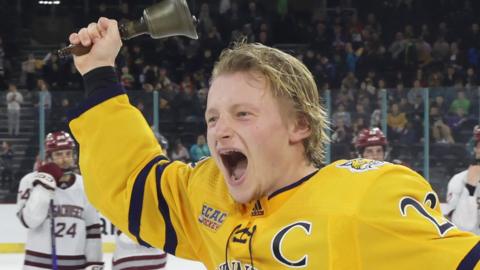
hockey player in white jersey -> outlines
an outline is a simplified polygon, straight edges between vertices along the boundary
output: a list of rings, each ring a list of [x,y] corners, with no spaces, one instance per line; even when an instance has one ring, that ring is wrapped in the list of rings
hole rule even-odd
[[[479,212],[480,206],[480,193],[477,187],[480,179],[480,128],[477,124],[473,130],[474,144],[474,158],[471,165],[465,170],[453,176],[448,184],[447,199],[447,204],[444,210],[444,214],[460,229],[472,232],[476,234],[480,234]]]
[[[74,172],[74,154],[75,142],[67,132],[60,131],[48,134],[45,141],[47,163],[39,167],[38,171],[30,173],[23,177],[20,182],[17,203],[17,215],[22,225],[28,229],[25,249],[24,270],[57,269],[92,269],[99,270],[103,269],[100,220],[97,212],[87,200],[83,187],[82,177]]]
[[[120,270],[143,269],[155,270],[160,269],[164,269],[167,261],[167,257],[165,252],[155,248],[141,246],[129,238],[119,230],[116,230],[115,249],[112,259],[112,270]]]

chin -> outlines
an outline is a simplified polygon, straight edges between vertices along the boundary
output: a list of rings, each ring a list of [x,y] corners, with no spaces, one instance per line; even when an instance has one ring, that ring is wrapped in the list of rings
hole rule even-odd
[[[245,185],[237,186],[232,186],[227,183],[228,189],[230,194],[234,200],[234,201],[238,203],[245,204],[253,201],[262,197],[258,195],[255,191],[251,184],[249,185],[245,183],[243,184]]]
[[[240,203],[247,203],[251,200],[252,196],[251,191],[248,190],[248,185],[242,186],[244,185],[231,185],[227,179],[225,182],[226,186],[227,184],[228,191],[232,198],[233,198],[235,202]]]
[[[239,203],[244,204],[248,203],[253,200],[253,196],[245,191],[241,191],[229,189],[231,195],[235,201],[235,202]]]

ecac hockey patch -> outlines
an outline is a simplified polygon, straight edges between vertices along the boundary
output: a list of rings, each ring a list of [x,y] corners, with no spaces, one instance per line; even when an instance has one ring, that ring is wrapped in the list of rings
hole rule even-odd
[[[214,208],[204,203],[202,207],[201,212],[198,218],[198,221],[210,229],[217,231],[220,226],[222,225],[225,220],[226,216],[227,218],[227,213]]]
[[[336,166],[336,167],[345,169],[349,169],[350,171],[355,173],[359,173],[372,170],[375,170],[382,166],[386,164],[387,163],[382,161],[372,160],[359,158],[357,159],[349,160],[343,163]]]

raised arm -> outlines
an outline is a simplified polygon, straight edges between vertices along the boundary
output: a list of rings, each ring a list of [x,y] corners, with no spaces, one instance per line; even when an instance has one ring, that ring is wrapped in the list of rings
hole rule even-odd
[[[87,97],[70,116],[70,127],[74,136],[79,143],[80,170],[84,178],[85,191],[91,203],[118,228],[141,244],[156,247],[175,254],[181,249],[180,255],[194,259],[196,254],[190,249],[196,245],[190,242],[195,237],[195,233],[188,234],[184,232],[192,226],[194,219],[190,217],[187,189],[191,170],[186,164],[172,163],[164,156],[162,150],[144,117],[130,102],[123,88],[119,82],[114,67],[114,61],[121,45],[117,24],[114,20],[101,18],[98,23],[91,24],[70,36],[70,43],[92,47],[89,53],[78,57],[74,57],[75,65],[83,76]]]

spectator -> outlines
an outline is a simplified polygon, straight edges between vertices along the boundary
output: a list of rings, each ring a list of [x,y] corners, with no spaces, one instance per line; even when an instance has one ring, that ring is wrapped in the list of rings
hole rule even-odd
[[[431,107],[430,110],[430,117],[431,121],[430,128],[432,132],[433,141],[436,143],[454,143],[454,141],[450,127],[445,123],[443,117],[440,113],[437,107]]]
[[[464,108],[458,107],[455,112],[455,113],[446,117],[446,121],[448,125],[454,133],[459,132],[462,128],[464,124],[468,121],[468,118],[463,109]]]
[[[389,102],[395,102],[399,100],[403,97],[406,97],[407,95],[404,86],[405,85],[401,82],[397,82],[396,87],[390,90],[387,97],[388,97]]]
[[[22,71],[26,81],[26,88],[29,90],[33,90],[35,86],[36,70],[36,61],[35,57],[33,53],[29,53],[27,61],[22,62]]]
[[[433,60],[437,62],[437,63],[441,63],[445,61],[447,59],[450,49],[449,43],[447,42],[443,36],[439,36],[435,42],[433,46],[432,53]]]
[[[7,109],[8,123],[8,131],[9,135],[18,135],[20,130],[20,113],[21,105],[23,102],[23,96],[17,89],[16,85],[12,83],[9,84],[8,92],[6,96]]]
[[[417,133],[412,123],[408,121],[405,127],[401,133],[399,139],[399,143],[402,144],[407,145],[411,145],[417,142],[418,141],[417,134]]]
[[[202,3],[200,8],[199,17],[199,24],[198,29],[203,33],[208,33],[215,24],[214,20],[211,15],[210,10],[208,3]]]
[[[362,119],[364,124],[369,120],[369,114],[367,113],[363,104],[358,103],[355,107],[354,117],[352,118],[357,119]],[[357,134],[361,129],[354,133]],[[368,125],[366,125],[365,128],[368,128]]]
[[[359,48],[355,51],[353,50],[352,45],[349,41],[345,45],[346,58],[345,60],[347,64],[347,70],[354,73],[357,67],[358,57],[359,59],[363,52],[363,48]]]
[[[450,107],[450,112],[455,113],[459,107],[460,108],[463,109],[464,112],[468,113],[469,111],[471,102],[465,96],[465,92],[461,90],[457,92],[457,98],[453,100],[453,101]]]
[[[435,97],[433,102],[431,103],[431,107],[437,107],[439,111],[440,115],[447,115],[449,108],[445,101],[444,97],[441,95],[439,95]]]
[[[135,82],[134,76],[130,73],[129,68],[126,66],[121,69],[121,77],[120,77],[122,85],[128,90],[131,90]]]
[[[408,101],[411,104],[415,104],[415,103],[419,97],[421,101],[424,98],[422,97],[423,93],[423,89],[419,80],[415,80],[413,84],[413,86],[409,91],[407,95]]]
[[[13,156],[14,154],[9,143],[7,141],[3,141],[1,146],[0,155],[0,169],[1,173],[0,186],[4,188],[9,189],[12,187],[13,181]]]
[[[374,109],[370,117],[370,127],[380,127],[382,123],[381,121],[382,119],[382,114],[381,109],[377,108],[375,109]]]
[[[387,124],[389,129],[388,133],[392,140],[398,140],[406,125],[408,121],[405,112],[400,111],[399,106],[397,103],[395,103],[391,105],[391,110],[388,114],[387,119]]]
[[[413,110],[412,106],[408,101],[406,97],[401,97],[399,103],[398,102],[399,107],[399,110],[406,113],[407,117],[408,118],[410,114],[411,114]]]
[[[169,142],[166,137],[157,130],[156,130],[154,126],[151,126],[151,128],[157,140],[162,148],[162,150],[166,153],[170,152],[169,151]]]
[[[157,83],[158,79],[158,66],[154,65],[155,66],[146,65],[143,69],[139,79],[140,83],[145,84],[145,83],[149,84],[154,85]]]
[[[167,72],[167,68],[163,66],[162,65],[159,69],[159,72],[156,86],[158,90],[161,90],[172,84],[171,79],[168,77]]]
[[[43,79],[39,79],[37,80],[38,98],[38,102],[35,106],[40,107],[41,98],[42,94],[44,98],[43,100],[44,104],[43,106],[45,114],[45,120],[48,126],[49,121],[50,117],[50,113],[52,108],[52,97],[47,84]]]
[[[348,72],[344,79],[342,80],[341,87],[342,90],[347,90],[356,89],[358,85],[358,80],[356,77],[354,72]]]
[[[443,82],[444,86],[454,86],[454,85],[458,78],[457,73],[455,67],[451,66],[448,66],[446,71],[446,75]]]
[[[333,127],[333,131],[331,137],[332,142],[337,143],[350,143],[352,140],[352,133],[353,135],[352,129],[345,125],[343,118],[339,118],[336,123],[337,124]]]
[[[335,126],[337,126],[339,121],[340,121],[347,126],[351,126],[351,116],[350,112],[346,111],[345,105],[343,104],[339,104],[336,111],[333,113],[332,118],[332,124]]]
[[[402,32],[397,32],[395,36],[395,40],[390,46],[388,50],[394,60],[398,60],[405,49],[406,43],[406,41]]]
[[[479,75],[478,75],[473,67],[469,67],[467,70],[466,75],[467,75],[465,81],[465,87],[470,90],[474,90],[479,84]]]
[[[417,40],[415,46],[417,51],[418,63],[420,67],[423,67],[429,65],[432,60],[432,58],[431,53],[432,49],[429,43],[426,41],[424,39],[421,35]]]
[[[365,129],[368,129],[368,125],[366,124],[366,120],[364,118],[360,117],[356,118],[355,119],[352,126],[352,130],[353,134],[358,134],[361,130]]]
[[[204,157],[210,156],[210,152],[207,144],[206,143],[205,135],[201,134],[197,136],[197,140],[196,144],[193,144],[190,149],[190,157],[193,162],[196,162],[200,160]]]
[[[189,162],[190,160],[190,156],[189,152],[182,142],[181,139],[176,139],[174,145],[174,146],[170,154],[170,156],[172,160],[176,160],[184,162]]]
[[[52,130],[68,130],[68,114],[71,109],[70,104],[70,100],[67,98],[62,98],[60,104],[60,106],[55,107],[53,111],[51,124],[52,126]]]

